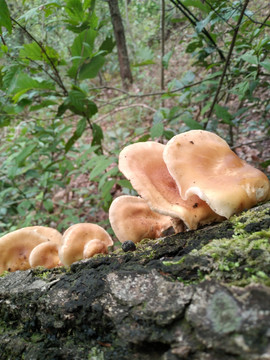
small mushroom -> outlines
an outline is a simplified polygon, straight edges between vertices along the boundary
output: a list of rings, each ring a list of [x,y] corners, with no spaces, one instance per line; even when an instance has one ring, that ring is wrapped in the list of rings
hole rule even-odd
[[[60,266],[62,265],[59,256],[58,252],[60,244],[58,242],[54,241],[47,241],[36,246],[31,252],[29,258],[29,263],[32,269],[33,268],[40,266],[49,269]]]
[[[262,172],[243,161],[232,151],[227,143],[217,135],[208,131],[196,130],[192,130],[175,136],[166,145],[163,156],[168,169],[179,189],[181,197],[187,202],[197,196],[208,204],[214,212],[226,218],[245,209],[248,209],[260,202],[270,198],[270,184],[268,178]]]
[[[65,265],[69,265],[77,261],[94,255],[98,253],[107,253],[109,246],[113,245],[113,241],[107,232],[103,228],[96,224],[88,223],[80,223],[71,226],[64,232],[62,245],[59,250],[59,257],[61,262]]]
[[[83,252],[83,257],[84,259],[92,257],[96,254],[101,253],[107,253],[107,251],[108,245],[101,241],[97,239],[92,239],[94,240],[91,240],[85,244]]]
[[[196,195],[184,200],[181,197],[176,183],[170,174],[163,159],[163,152],[166,146],[156,142],[150,141],[129,145],[120,152],[119,159],[119,169],[131,183],[133,187],[142,198],[146,200],[151,210],[175,218],[174,225],[176,228],[184,222],[189,229],[195,229],[200,225],[208,224],[215,221],[220,221],[224,219],[215,213],[207,204]],[[181,156],[184,158],[184,154]]]
[[[26,227],[9,233],[0,238],[0,274],[6,271],[26,270],[30,268],[29,260],[29,256],[34,247],[42,243],[48,242],[48,238],[44,236],[30,227]]]
[[[116,198],[112,203],[109,210],[109,218],[113,231],[120,242],[123,243],[128,240],[136,243],[145,238],[149,238],[154,239],[162,236],[163,231],[172,226],[172,222],[170,217],[158,213],[151,210],[145,200],[139,197],[123,195]]]

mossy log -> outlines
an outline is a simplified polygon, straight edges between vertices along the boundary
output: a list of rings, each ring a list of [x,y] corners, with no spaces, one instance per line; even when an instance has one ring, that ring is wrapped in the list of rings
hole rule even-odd
[[[100,256],[73,264],[69,269],[64,267],[51,270],[37,269],[6,274],[0,278],[0,359],[50,360],[57,359],[88,359],[99,360],[104,359],[175,360],[179,359],[202,360],[225,360],[236,359],[249,360],[270,359],[270,253],[270,202],[233,217],[227,221],[200,229],[155,240],[144,240],[134,252],[116,251],[106,256]]]

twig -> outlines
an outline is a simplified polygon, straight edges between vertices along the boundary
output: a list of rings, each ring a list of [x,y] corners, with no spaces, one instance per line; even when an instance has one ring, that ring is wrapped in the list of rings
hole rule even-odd
[[[139,98],[155,96],[159,96],[161,95],[177,93],[178,92],[194,86],[199,85],[204,82],[214,79],[219,76],[215,76],[210,79],[204,79],[181,87],[173,90],[162,91],[150,93],[140,94],[135,94],[129,93],[129,92],[118,88],[106,86],[91,88],[90,87],[90,91],[93,90],[103,90],[101,89],[107,90],[111,90],[118,91],[126,95],[127,98]],[[121,100],[123,99],[122,97]],[[118,98],[117,101],[119,100]]]
[[[243,144],[235,145],[232,147],[230,148],[233,150],[237,148],[244,147],[242,146],[250,145],[254,143],[262,142],[266,140],[270,140],[269,139],[268,137],[264,137],[264,138],[254,140]]]
[[[5,40],[1,34],[0,36],[3,43],[3,45],[7,46],[7,45],[5,41]]]
[[[209,1],[205,0],[204,0],[205,2],[211,9],[215,14],[225,22],[226,22],[226,24],[232,28],[234,27],[224,18],[224,17],[219,14],[219,13]]]
[[[121,111],[131,108],[136,107],[142,107],[152,111],[152,112],[156,112],[156,109],[153,108],[145,104],[142,104],[139,103],[135,104],[131,104],[129,105],[116,108],[110,112],[96,119],[95,123],[102,122],[105,118],[109,117],[118,112]]]
[[[230,61],[234,47],[239,29],[242,20],[246,9],[249,2],[249,0],[246,0],[243,7],[240,15],[238,20],[236,29],[235,29],[231,44],[224,67],[216,93],[210,109],[207,116],[208,118],[207,122],[204,125],[204,129],[207,127],[208,123],[218,99],[219,94],[221,90],[226,73],[230,63]]]
[[[263,22],[261,22],[257,21],[250,17],[249,15],[245,13],[245,16],[252,22],[261,26],[258,28],[262,28],[264,26],[270,27],[270,25],[266,24],[266,21],[270,18],[270,14],[269,13]]]

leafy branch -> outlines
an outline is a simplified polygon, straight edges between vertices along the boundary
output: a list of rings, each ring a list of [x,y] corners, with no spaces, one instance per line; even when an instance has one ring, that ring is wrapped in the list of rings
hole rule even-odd
[[[53,79],[59,86],[63,91],[65,97],[66,95],[67,97],[68,92],[55,65],[53,61],[49,55],[48,54],[44,46],[22,25],[15,19],[11,16],[10,15],[11,20],[25,32],[29,38],[35,42],[40,48],[42,52],[45,56],[49,62],[53,70],[55,77],[53,77]]]

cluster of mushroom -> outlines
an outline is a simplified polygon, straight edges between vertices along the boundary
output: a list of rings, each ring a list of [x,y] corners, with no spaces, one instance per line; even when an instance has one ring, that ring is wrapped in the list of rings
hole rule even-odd
[[[165,145],[151,141],[133,144],[126,147],[119,154],[119,168],[130,182],[139,195],[138,197],[125,195],[120,196],[113,201],[109,210],[109,220],[116,236],[123,244],[127,239],[136,243],[145,238],[156,238],[166,235],[172,227],[175,233],[188,229],[193,230],[203,225],[221,221],[240,211],[250,208],[260,202],[270,199],[270,183],[265,174],[243,161],[231,150],[226,142],[214,133],[198,130],[193,130],[175,136]],[[38,226],[26,227],[7,234],[0,238],[0,274],[6,271],[24,270],[39,266],[51,268],[63,265],[69,265],[78,260],[88,258],[98,253],[107,253],[109,246],[113,245],[113,241],[107,232],[98,225],[90,223],[82,223],[73,225],[65,231],[63,235],[56,230],[48,227]]]
[[[113,245],[113,241],[107,232],[103,228],[98,225],[90,223],[81,223],[70,226],[63,235],[55,229],[43,226],[38,226],[26,227],[9,233],[0,238],[0,274],[6,271],[24,270],[41,266],[47,268],[52,268],[63,265],[69,265],[78,260],[91,257],[98,253],[107,253],[109,246]]]
[[[234,214],[250,208],[260,202],[270,199],[270,183],[265,174],[242,160],[232,151],[227,143],[217,135],[208,131],[192,130],[175,136],[165,145],[152,141],[135,143],[124,148],[119,154],[119,169],[131,183],[140,197],[122,195],[113,201],[109,210],[109,219],[113,229],[120,242],[130,240],[137,242],[144,238],[156,238],[161,236],[164,230],[173,226],[176,232],[196,229],[200,226],[224,220]]]

